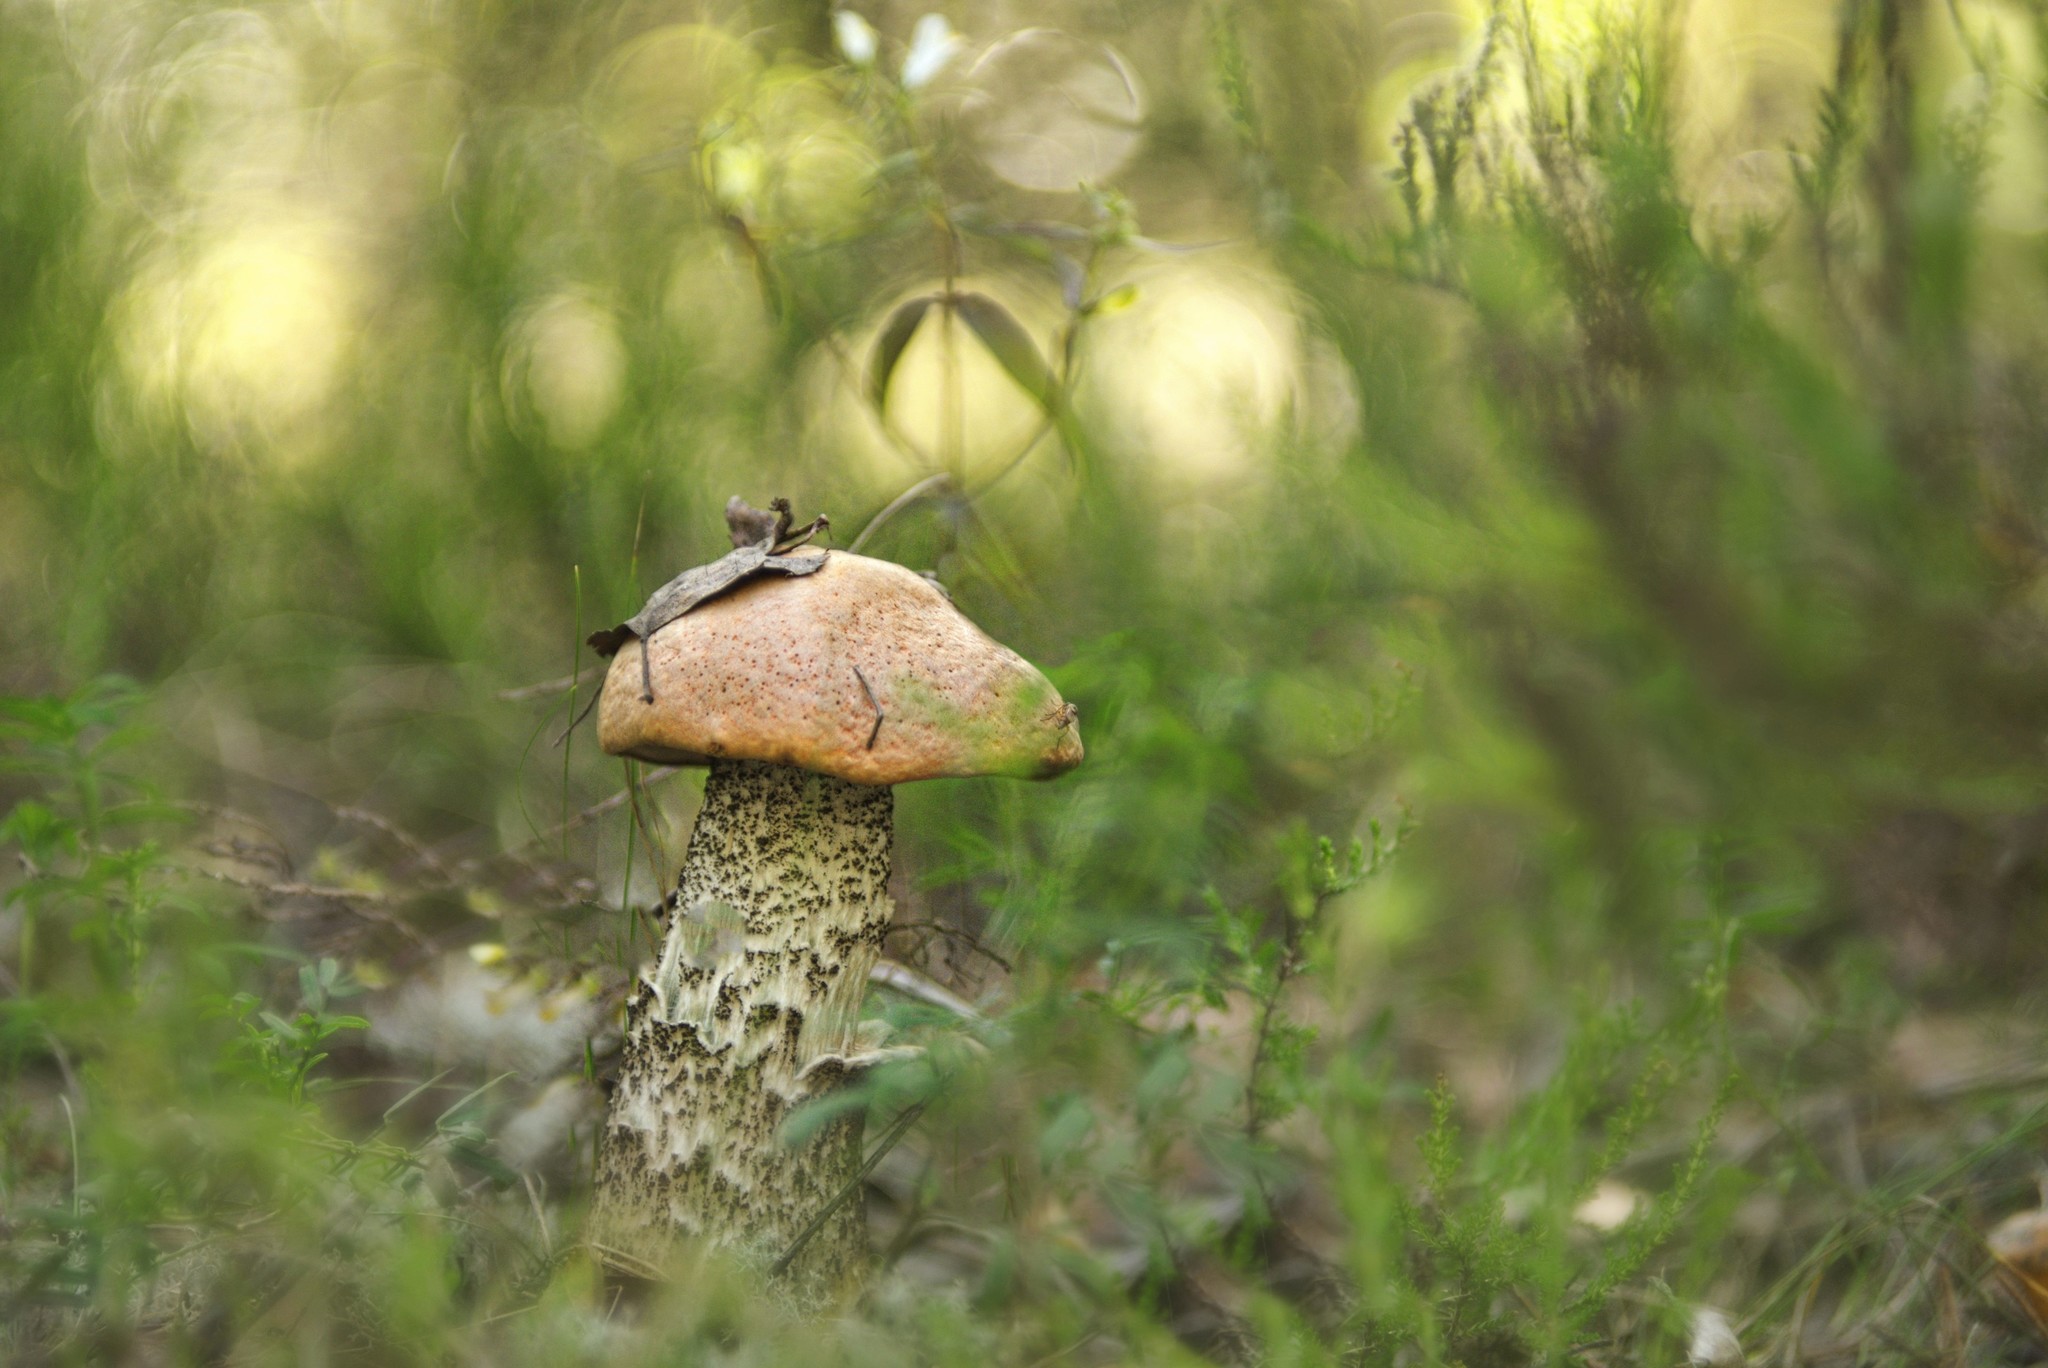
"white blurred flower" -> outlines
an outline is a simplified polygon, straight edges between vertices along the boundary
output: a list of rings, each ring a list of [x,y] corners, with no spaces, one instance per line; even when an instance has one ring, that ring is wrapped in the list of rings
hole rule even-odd
[[[1614,1231],[1626,1224],[1637,1212],[1647,1205],[1648,1197],[1638,1190],[1615,1180],[1603,1179],[1598,1183],[1593,1192],[1573,1210],[1573,1220],[1602,1233]]]
[[[943,14],[931,13],[922,17],[914,27],[910,46],[903,63],[900,75],[901,84],[908,90],[917,90],[930,83],[950,62],[964,44],[964,40],[953,31]]]
[[[1701,1306],[1694,1309],[1687,1355],[1689,1363],[1698,1368],[1740,1368],[1745,1361],[1739,1339],[1725,1314],[1711,1307]]]
[[[586,1043],[604,1027],[604,1013],[591,986],[580,981],[558,986],[536,976],[518,974],[500,946],[486,943],[481,954],[451,954],[364,1009],[371,1022],[370,1040],[381,1048],[404,1054],[515,1071],[532,1079],[548,1078],[575,1066],[583,1056]]]
[[[554,1078],[540,1094],[502,1124],[497,1137],[497,1154],[510,1167],[519,1171],[535,1170],[567,1148],[571,1132],[580,1125],[594,1126],[602,1118],[602,1103],[596,1089],[579,1075]]]
[[[995,43],[978,57],[962,80],[968,89],[960,112],[981,157],[1002,178],[1027,189],[1069,193],[1082,183],[1101,184],[1115,174],[1136,150],[1143,133],[1145,106],[1132,71],[1116,51],[1051,28],[1027,28]]]
[[[855,66],[869,66],[874,62],[878,49],[878,36],[875,29],[857,12],[841,9],[833,13],[833,24],[836,43],[843,56]]]

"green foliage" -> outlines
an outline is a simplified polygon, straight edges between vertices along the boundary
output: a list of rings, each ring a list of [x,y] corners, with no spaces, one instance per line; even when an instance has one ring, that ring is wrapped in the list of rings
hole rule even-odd
[[[2038,1066],[2048,662],[2040,79],[2048,20],[1980,7],[1847,4],[1771,76],[1673,7],[1580,14],[1501,3],[1416,64],[1436,15],[1379,4],[1056,7],[1024,48],[949,10],[977,50],[943,63],[951,28],[866,34],[817,7],[432,7],[279,3],[0,8],[0,1329],[10,1362],[1237,1362],[1385,1364],[1675,1363],[1701,1307],[1729,1311],[1753,1362],[2018,1363],[2029,1333],[1993,1300],[1978,1232],[2025,1205],[2047,1118]],[[791,1123],[786,1143],[864,1108],[879,1283],[830,1325],[793,1325],[736,1269],[712,1264],[629,1296],[581,1234],[593,1132],[623,996],[681,849],[693,785],[611,765],[572,729],[593,680],[543,685],[588,629],[723,547],[716,510],[732,492],[831,511],[842,545],[936,571],[968,615],[1048,669],[1080,710],[1089,761],[1055,786],[940,781],[900,791],[895,956],[948,991],[871,995],[899,1057]],[[1026,153],[1083,167],[1062,189]]]
[[[1735,1073],[1724,1049],[1721,964],[1699,982],[1671,1020],[1648,1024],[1635,1004],[1581,1010],[1556,1069],[1494,1136],[1475,1143],[1461,1132],[1451,1086],[1441,1078],[1426,1096],[1427,1118],[1415,1140],[1422,1173],[1413,1198],[1386,1203],[1391,1155],[1376,1145],[1349,1150],[1345,1189],[1366,1204],[1354,1214],[1363,1233],[1379,1225],[1381,1281],[1367,1289],[1343,1335],[1364,1362],[1397,1362],[1417,1354],[1430,1363],[1560,1362],[1590,1337],[1613,1338],[1613,1296],[1637,1280],[1675,1236],[1709,1243],[1719,1236],[1697,1204]],[[1681,1158],[1654,1194],[1621,1188],[1627,1209],[1589,1229],[1580,1216],[1600,1186],[1637,1164],[1645,1132],[1666,1122],[1680,1085],[1718,1071],[1724,1081],[1694,1122]],[[1364,1107],[1340,1126],[1368,1126],[1386,1100],[1355,1092],[1332,1100],[1339,1113]]]
[[[236,1023],[241,1028],[237,1051],[253,1073],[269,1080],[282,1095],[295,1103],[304,1099],[311,1071],[328,1056],[319,1046],[340,1031],[366,1029],[369,1023],[361,1017],[328,1012],[329,1000],[361,992],[360,986],[349,982],[337,960],[324,956],[316,963],[299,966],[300,1010],[289,1020],[262,1007],[260,998],[245,990],[214,1002],[212,1010]]]
[[[29,778],[40,796],[19,798],[0,821],[0,836],[18,850],[25,877],[0,894],[0,904],[21,909],[19,962],[14,976],[26,986],[41,986],[42,958],[54,965],[65,957],[61,947],[38,946],[39,935],[60,934],[86,947],[99,989],[132,987],[142,962],[149,924],[170,897],[158,881],[159,849],[151,841],[122,842],[122,834],[163,813],[145,791],[108,769],[109,762],[136,742],[137,732],[122,725],[139,694],[131,681],[103,677],[62,698],[0,700],[0,744],[7,747],[3,770]]]

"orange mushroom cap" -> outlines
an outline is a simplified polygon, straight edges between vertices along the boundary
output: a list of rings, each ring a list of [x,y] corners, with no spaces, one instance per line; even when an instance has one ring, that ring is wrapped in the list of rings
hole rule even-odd
[[[930,778],[994,775],[1047,779],[1075,767],[1083,756],[1076,711],[1038,669],[982,632],[929,580],[897,564],[834,550],[814,575],[752,580],[659,628],[648,642],[628,640],[613,658],[599,703],[598,734],[604,751],[662,764],[703,764],[715,759],[766,761],[826,773],[858,784],[889,785]],[[656,701],[642,700],[640,661],[646,649]]]

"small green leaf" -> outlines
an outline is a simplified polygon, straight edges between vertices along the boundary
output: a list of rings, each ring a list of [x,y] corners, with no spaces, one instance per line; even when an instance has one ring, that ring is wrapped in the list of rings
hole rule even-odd
[[[1175,1043],[1169,1043],[1161,1049],[1138,1083],[1133,1095],[1135,1108],[1140,1118],[1148,1118],[1176,1094],[1192,1072],[1192,1065],[1185,1050]]]
[[[1083,307],[1083,313],[1092,316],[1104,316],[1123,311],[1136,302],[1139,294],[1138,285],[1126,284],[1091,301]]]
[[[968,292],[952,295],[947,302],[1017,384],[1049,411],[1054,407],[1058,382],[1029,333],[1011,314],[993,299],[977,293]]]
[[[1048,1172],[1084,1142],[1096,1125],[1096,1116],[1087,1098],[1077,1095],[1070,1095],[1040,1132],[1038,1145],[1041,1167]]]
[[[0,840],[16,842],[30,859],[39,863],[47,863],[53,855],[70,852],[76,848],[76,830],[73,824],[65,820],[44,804],[31,800],[22,800],[0,822]]]
[[[831,1124],[848,1115],[865,1111],[872,1099],[864,1088],[857,1087],[840,1088],[822,1097],[808,1101],[789,1115],[780,1127],[779,1140],[788,1149],[800,1149]]]
[[[896,309],[878,335],[870,361],[868,375],[868,397],[879,414],[882,410],[890,380],[902,354],[936,297],[923,296],[906,302]]]

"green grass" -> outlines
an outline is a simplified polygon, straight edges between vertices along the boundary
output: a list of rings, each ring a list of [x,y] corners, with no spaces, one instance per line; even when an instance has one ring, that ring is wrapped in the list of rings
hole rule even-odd
[[[2038,1363],[2045,1341],[1997,1286],[1981,1232],[2039,1201],[2048,626],[2040,237],[2043,23],[2028,10],[1845,6],[1801,85],[1697,49],[1681,18],[1478,16],[1418,84],[1401,39],[1434,23],[1395,5],[1116,6],[1045,17],[1122,53],[1148,101],[1143,137],[1106,184],[1065,196],[1006,187],[950,84],[903,90],[894,28],[873,67],[842,61],[813,9],[763,2],[675,32],[641,9],[275,6],[0,7],[0,1357],[12,1362],[422,1362],[1672,1364],[1719,1312],[1753,1364]],[[914,488],[862,550],[937,572],[969,615],[1046,668],[1080,711],[1088,763],[1054,785],[945,781],[899,791],[896,957],[979,1007],[974,1017],[881,989],[870,1006],[925,1056],[868,1080],[875,1288],[825,1324],[791,1324],[745,1275],[711,1260],[662,1285],[622,1285],[581,1237],[620,1001],[685,838],[700,780],[621,769],[565,724],[595,682],[525,691],[677,569],[718,555],[727,494],[831,513],[838,546]],[[968,377],[937,422],[903,399]],[[1734,117],[1701,71],[1757,84]],[[977,43],[995,21],[965,5],[950,18]],[[952,312],[950,337],[886,334]]]

